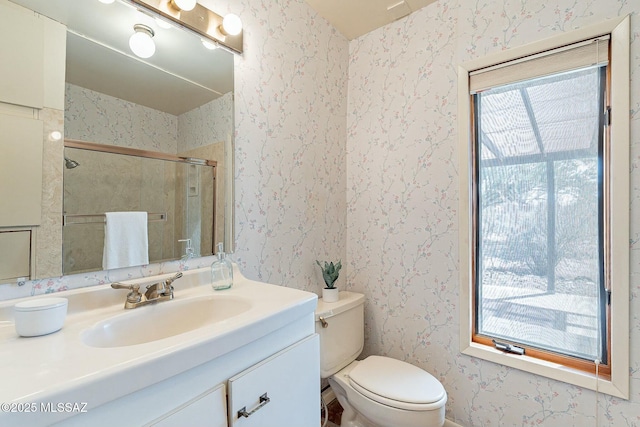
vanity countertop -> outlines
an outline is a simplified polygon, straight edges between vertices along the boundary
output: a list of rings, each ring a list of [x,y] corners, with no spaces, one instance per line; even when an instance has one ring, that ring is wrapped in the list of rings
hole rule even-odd
[[[0,376],[2,380],[0,391],[0,404],[4,404],[0,413],[0,425],[4,425],[3,418],[13,414],[6,414],[7,404],[15,403],[14,409],[25,410],[16,403],[36,404],[39,411],[41,403],[77,403],[90,402],[87,410],[129,393],[139,390],[232,351],[305,316],[313,317],[317,302],[317,295],[308,292],[252,281],[243,277],[236,266],[234,270],[234,284],[231,289],[216,292],[211,289],[208,268],[185,271],[183,277],[174,282],[175,299],[130,310],[123,309],[126,291],[112,290],[108,284],[47,295],[38,298],[65,297],[69,299],[69,310],[64,327],[58,332],[48,335],[29,338],[19,337],[15,331],[12,317],[13,305],[26,299],[6,301],[0,304]],[[165,304],[174,304],[182,300],[212,295],[227,298],[241,298],[250,302],[252,308],[217,323],[146,343],[116,347],[91,347],[83,342],[81,335],[100,322],[115,316],[143,315]],[[125,282],[146,285],[171,276],[171,274]],[[130,328],[137,328],[134,319]]]

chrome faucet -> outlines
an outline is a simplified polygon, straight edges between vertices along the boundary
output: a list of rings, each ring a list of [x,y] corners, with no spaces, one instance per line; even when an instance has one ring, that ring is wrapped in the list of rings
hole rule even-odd
[[[128,285],[120,283],[112,283],[111,286],[114,289],[125,289],[129,290],[126,299],[124,309],[131,309],[157,302],[170,300],[174,298],[173,288],[172,283],[179,278],[182,277],[182,273],[179,272],[172,277],[164,281],[155,283],[147,286],[143,301],[143,294],[140,293],[140,285],[136,284]]]

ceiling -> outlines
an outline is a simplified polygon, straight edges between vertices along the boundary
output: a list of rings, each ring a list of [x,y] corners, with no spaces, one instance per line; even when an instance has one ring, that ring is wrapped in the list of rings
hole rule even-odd
[[[326,19],[349,40],[357,38],[373,30],[388,24],[412,13],[434,2],[436,0],[305,0],[318,14]]]

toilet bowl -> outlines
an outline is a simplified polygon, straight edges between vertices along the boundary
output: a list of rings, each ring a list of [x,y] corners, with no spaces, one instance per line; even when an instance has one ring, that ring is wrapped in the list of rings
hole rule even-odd
[[[341,427],[442,427],[444,423],[447,394],[441,383],[433,376],[420,368],[405,362],[387,357],[377,356],[370,356],[363,360],[356,360],[363,348],[364,340],[364,295],[350,292],[340,292],[340,300],[334,303],[326,303],[320,298],[316,312],[316,331],[320,336],[321,372],[322,378],[328,378],[329,383],[343,409]]]

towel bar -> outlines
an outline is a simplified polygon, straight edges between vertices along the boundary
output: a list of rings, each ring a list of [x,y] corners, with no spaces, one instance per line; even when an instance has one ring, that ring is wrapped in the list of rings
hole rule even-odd
[[[84,215],[80,214],[64,214],[63,217],[63,226],[81,224],[86,224],[105,223],[105,214],[88,214]],[[167,213],[148,213],[148,222],[167,221]]]

